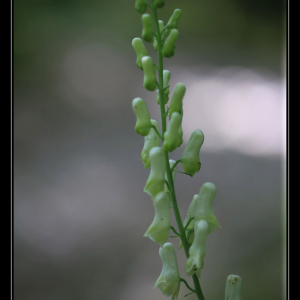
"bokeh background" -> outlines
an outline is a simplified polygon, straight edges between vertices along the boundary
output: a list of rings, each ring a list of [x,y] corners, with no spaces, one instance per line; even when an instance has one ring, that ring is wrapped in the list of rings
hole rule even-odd
[[[144,170],[140,157],[144,139],[134,132],[135,118],[131,105],[132,99],[138,96],[146,99],[152,119],[159,119],[159,109],[155,100],[155,93],[148,92],[142,87],[143,74],[135,65],[135,55],[130,41],[141,34],[140,14],[134,10],[134,1],[72,0],[14,0],[14,295],[16,300],[33,300],[166,299],[158,289],[151,289],[161,271],[161,262],[158,253],[158,245],[143,236],[153,219],[154,211],[151,199],[142,191],[150,170]],[[179,159],[192,130],[199,128],[205,133],[205,141],[201,151],[202,171],[192,178],[179,173],[175,179],[180,210],[183,218],[193,196],[204,182],[210,181],[216,184],[218,191],[214,203],[214,211],[222,227],[208,237],[205,264],[201,278],[201,284],[207,300],[223,300],[226,279],[229,274],[239,274],[243,279],[242,300],[285,300],[285,126],[286,122],[285,71],[285,0],[166,0],[165,8],[159,11],[159,17],[166,22],[175,8],[182,8],[182,15],[179,25],[180,34],[174,58],[165,59],[165,68],[171,71],[171,93],[176,82],[184,82],[187,87],[184,103],[184,145],[171,154],[171,158]],[[177,252],[181,274],[184,278],[185,257],[182,250]],[[189,291],[182,285],[179,300]],[[148,44],[149,54],[155,57],[152,45]],[[179,240],[171,239],[177,246]]]

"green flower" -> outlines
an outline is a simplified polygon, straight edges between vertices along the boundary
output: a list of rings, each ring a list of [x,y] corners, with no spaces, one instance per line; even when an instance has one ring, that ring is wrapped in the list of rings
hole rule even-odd
[[[205,220],[208,224],[209,228],[207,233],[212,233],[216,227],[216,226],[221,227],[217,219],[212,210],[212,205],[214,198],[216,194],[216,187],[213,183],[207,182],[205,183],[204,183],[200,189],[195,205],[194,212],[195,221]]]
[[[178,145],[178,141],[180,137],[179,132],[181,128],[182,117],[179,113],[175,112],[172,115],[172,116],[168,125],[167,130],[164,134],[164,136],[163,149],[169,152],[171,152],[176,149]]]
[[[150,150],[149,154],[149,156],[151,168],[150,174],[146,183],[144,190],[147,193],[154,199],[156,195],[160,192],[164,191],[165,179],[165,175],[166,167],[164,153],[163,149],[159,147],[154,147]]]
[[[162,260],[163,266],[162,271],[159,277],[156,282],[154,287],[158,287],[164,295],[173,297],[171,300],[178,299],[178,296],[180,288],[180,277],[178,268],[176,255],[173,244],[168,242],[163,245],[159,250],[159,254]]]
[[[175,52],[175,44],[177,40],[179,35],[179,31],[176,29],[171,29],[170,33],[167,37],[164,43],[162,51],[162,55],[165,57],[169,58],[173,56],[174,56]]]
[[[168,194],[164,192],[159,192],[156,196],[153,201],[153,204],[155,208],[155,215],[154,219],[152,223],[145,234],[143,235],[146,237],[148,236],[150,239],[158,243],[162,246],[163,244],[167,242],[169,236],[170,224],[170,199]]]
[[[186,173],[193,177],[195,173],[199,171],[201,167],[200,156],[199,152],[202,145],[204,141],[204,135],[202,131],[198,129],[194,130],[190,138],[183,154],[181,158],[181,163],[182,167],[185,172]]]
[[[145,12],[147,8],[147,4],[145,0],[136,0],[135,3],[135,8],[138,12],[142,13],[146,13]]]
[[[142,34],[142,38],[147,42],[151,42],[153,41],[154,33],[152,21],[152,19],[150,14],[143,14],[141,18],[143,27]]]
[[[153,60],[152,59],[150,56],[143,56],[141,60],[143,69],[144,71],[144,80],[143,84],[146,89],[150,91],[154,91],[156,88],[157,87],[156,72]]]
[[[141,61],[144,56],[148,56],[148,53],[144,45],[143,41],[139,38],[134,38],[132,41],[132,45],[135,51],[137,56],[136,63],[137,67],[143,70],[142,62]]]
[[[195,221],[194,228],[194,240],[192,244],[189,249],[189,257],[187,260],[185,268],[186,272],[188,276],[191,276],[195,274],[199,277],[200,277],[200,272],[204,265],[205,248],[206,244],[206,240],[209,228],[208,224],[206,221],[202,220],[200,221]]]
[[[141,135],[144,136],[148,135],[150,130],[152,126],[150,119],[150,115],[147,106],[145,102],[142,98],[136,97],[132,102],[132,106],[137,118],[135,129],[136,132]]]

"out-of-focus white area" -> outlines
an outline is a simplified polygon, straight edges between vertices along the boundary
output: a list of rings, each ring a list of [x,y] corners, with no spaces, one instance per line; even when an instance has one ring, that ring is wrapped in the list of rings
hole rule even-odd
[[[251,70],[234,67],[211,71],[207,74],[189,74],[185,73],[183,79],[187,86],[187,90],[184,102],[184,114],[188,116],[183,122],[184,138],[185,142],[187,142],[192,131],[198,128],[204,132],[205,140],[202,151],[214,151],[218,152],[227,149],[238,151],[250,155],[283,155],[285,140],[285,115],[286,110],[285,87],[285,81],[282,79],[275,79]]]

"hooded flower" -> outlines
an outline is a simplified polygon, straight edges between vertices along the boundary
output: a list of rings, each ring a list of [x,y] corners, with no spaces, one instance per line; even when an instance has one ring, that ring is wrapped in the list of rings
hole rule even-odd
[[[162,271],[159,277],[156,282],[154,287],[158,287],[164,295],[173,297],[171,300],[178,299],[178,296],[180,288],[180,277],[178,268],[176,255],[173,244],[168,242],[163,245],[159,250],[159,254],[162,260],[163,266]]]
[[[188,209],[186,218],[183,223],[183,224],[185,228],[190,219],[191,218],[196,216],[194,216],[195,212],[196,200],[198,198],[198,194],[195,194],[193,197],[192,201]],[[195,220],[193,219],[189,224],[186,230],[186,234],[188,234],[188,243],[191,245],[194,239],[194,224]],[[183,245],[181,240],[180,239],[179,248],[179,249],[182,248]]]
[[[240,300],[240,294],[242,282],[242,278],[240,276],[236,275],[229,275],[227,278],[225,292],[225,299],[228,300]]]
[[[149,154],[150,150],[154,147],[158,147],[159,145],[159,137],[154,128],[151,128],[147,136],[144,137],[144,146],[141,153],[141,160],[143,161],[145,170],[146,169],[150,166]],[[157,128],[158,129],[157,123],[156,121],[151,119],[151,124]]]
[[[143,136],[144,136],[148,135],[150,130],[152,126],[150,119],[150,115],[147,106],[145,102],[142,98],[136,97],[138,98],[133,99],[132,104],[133,109],[136,115],[137,121],[136,119],[135,131],[139,134]]]
[[[146,183],[144,190],[147,193],[154,199],[156,195],[160,192],[164,191],[165,179],[165,173],[166,167],[164,153],[163,149],[159,147],[154,147],[149,151],[149,156],[151,168],[150,174]]]
[[[200,272],[204,265],[205,248],[206,244],[206,240],[208,232],[209,227],[207,222],[203,220],[199,221],[195,221],[194,228],[194,240],[190,248],[189,249],[189,257],[187,260],[185,270],[186,268],[186,274],[190,276],[196,274],[198,278],[199,276],[200,278]]]
[[[170,224],[170,199],[168,194],[164,192],[159,192],[156,196],[153,201],[153,204],[155,208],[155,215],[154,219],[152,223],[145,234],[143,235],[146,237],[148,236],[150,239],[162,245],[167,242],[169,236]]]
[[[200,149],[204,141],[204,136],[202,131],[198,129],[197,129],[193,131],[193,132],[184,151],[183,155],[181,159],[181,164],[184,171],[191,176],[195,176],[193,175],[200,170],[201,166],[200,157],[199,155]]]
[[[197,221],[203,220],[207,221],[209,228],[208,233],[209,233],[213,232],[216,226],[221,227],[219,223],[212,210],[212,203],[216,194],[216,187],[213,183],[207,182],[205,183],[204,183],[200,189],[197,199],[196,199],[194,216]]]

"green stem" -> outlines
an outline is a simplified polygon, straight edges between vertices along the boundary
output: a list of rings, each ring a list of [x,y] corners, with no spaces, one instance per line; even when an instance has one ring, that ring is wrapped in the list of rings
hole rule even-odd
[[[156,7],[153,7],[153,15],[155,23],[156,31],[157,35],[158,57],[158,74],[159,78],[158,85],[160,101],[161,120],[162,134],[162,144],[164,140],[164,134],[166,131],[166,118],[164,100],[163,74],[163,62],[162,49],[161,32],[160,32],[158,19]],[[164,151],[166,164],[166,171],[167,177],[169,184],[169,188],[173,209],[179,232],[185,253],[187,258],[189,257],[189,244],[188,244],[180,214],[177,202],[172,174],[169,163],[169,156],[167,151]],[[197,275],[193,275],[193,279],[195,287],[195,292],[199,300],[205,300],[200,285]]]

